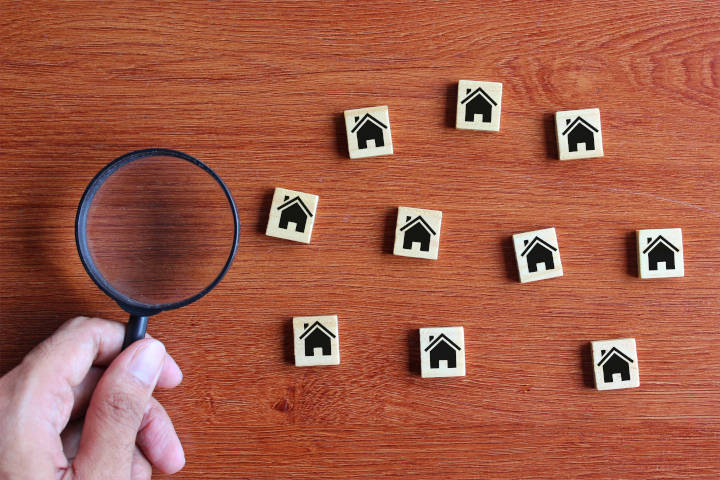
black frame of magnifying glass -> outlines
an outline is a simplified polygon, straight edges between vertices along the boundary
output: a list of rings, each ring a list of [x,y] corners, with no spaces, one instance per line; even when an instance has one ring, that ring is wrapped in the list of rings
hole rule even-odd
[[[78,252],[83,266],[90,277],[99,288],[118,303],[120,307],[134,317],[140,317],[140,323],[147,322],[143,318],[165,311],[183,307],[201,298],[213,289],[224,277],[231,265],[236,253],[240,232],[240,225],[236,205],[228,188],[219,176],[203,162],[187,154],[175,150],[159,148],[152,148],[131,152],[116,159],[103,168],[90,182],[81,199],[77,210],[75,226],[75,236]],[[98,190],[111,175],[120,168],[134,161],[153,156],[168,156],[188,161],[204,170],[215,180],[222,189],[232,210],[234,226],[233,240],[232,247],[227,260],[218,276],[205,288],[195,295],[181,301],[172,303],[155,305],[138,302],[116,290],[102,276],[92,260],[87,241],[87,217],[94,197]],[[144,337],[144,325],[142,334]]]

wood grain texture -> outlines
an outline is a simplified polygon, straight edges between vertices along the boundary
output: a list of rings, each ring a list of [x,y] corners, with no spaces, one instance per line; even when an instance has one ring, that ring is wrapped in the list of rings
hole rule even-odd
[[[227,181],[239,206],[243,230],[237,261],[217,290],[192,306],[152,318],[149,332],[163,340],[186,374],[179,389],[158,394],[173,419],[186,450],[188,466],[175,478],[242,479],[487,478],[715,478],[719,476],[720,278],[720,169],[720,9],[716,2],[641,1],[562,4],[558,2],[367,2],[348,4],[313,2],[4,2],[0,9],[0,240],[0,373],[8,370],[64,320],[79,313],[123,320],[125,315],[86,276],[74,250],[74,211],[87,181],[109,160],[137,148],[160,146],[183,150],[210,164]],[[292,364],[291,316],[339,314],[343,363],[337,367],[299,369]],[[636,337],[642,383],[639,389],[597,393],[593,387],[589,340]],[[415,205],[444,211],[440,255],[434,263],[391,255],[397,205]],[[320,200],[311,246],[264,236],[271,194],[276,186],[317,193]],[[652,281],[636,278],[635,229],[683,227],[686,277]],[[417,328],[444,325],[465,326],[467,378],[420,379]],[[557,228],[565,275],[560,278],[524,285],[518,283],[510,235],[551,225]],[[557,161],[553,112],[592,107],[601,109],[605,154],[601,160]],[[503,82],[502,131],[490,134],[455,130],[456,82],[462,78]],[[348,159],[342,112],[346,109],[388,104],[396,154],[363,160]]]

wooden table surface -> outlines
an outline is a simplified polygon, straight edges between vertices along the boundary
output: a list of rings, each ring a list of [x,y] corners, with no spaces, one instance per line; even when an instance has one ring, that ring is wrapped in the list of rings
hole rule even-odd
[[[124,313],[88,279],[77,256],[73,237],[74,211],[87,181],[107,162],[133,149],[158,146],[183,150],[210,164],[227,182],[239,207],[243,231],[235,264],[219,287],[196,304],[152,318],[149,331],[163,341],[186,373],[181,387],[157,394],[172,416],[186,451],[187,465],[176,479],[565,478],[717,478],[720,473],[720,299],[720,132],[720,6],[715,2],[641,0],[632,2],[508,2],[500,7],[478,2],[365,2],[343,5],[333,2],[4,2],[0,12],[0,241],[0,373],[4,373],[67,318],[81,314],[124,320]],[[296,368],[292,361],[291,316],[338,314],[343,362],[337,367]],[[311,245],[304,245],[264,236],[270,197],[276,185],[321,196]],[[639,389],[599,392],[594,389],[588,341],[631,336],[637,338],[641,383]],[[423,379],[419,377],[418,327],[464,325],[468,373],[465,378]],[[605,158],[565,162],[557,161],[553,112],[591,107],[601,108]],[[686,277],[641,281],[636,274],[635,229],[682,227]],[[565,274],[559,279],[519,284],[510,239],[513,233],[556,226]],[[437,262],[391,255],[397,205],[443,210],[442,238]],[[358,160],[348,159],[342,111],[389,104],[395,155]],[[499,134],[454,129],[458,79],[503,81],[502,122]]]

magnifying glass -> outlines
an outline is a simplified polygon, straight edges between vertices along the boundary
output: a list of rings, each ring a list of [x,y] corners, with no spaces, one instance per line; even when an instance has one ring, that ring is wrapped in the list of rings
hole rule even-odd
[[[75,227],[77,249],[85,270],[98,287],[117,302],[130,316],[126,330],[123,349],[135,341],[144,338],[149,316],[190,304],[210,292],[222,279],[232,263],[238,244],[240,228],[236,206],[226,185],[212,169],[199,160],[182,152],[165,149],[147,149],[129,153],[118,158],[102,169],[92,180],[83,194],[77,212]]]

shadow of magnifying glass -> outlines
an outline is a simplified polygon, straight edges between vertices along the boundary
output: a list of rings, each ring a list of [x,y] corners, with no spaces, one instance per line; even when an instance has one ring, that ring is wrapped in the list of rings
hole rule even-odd
[[[77,212],[75,230],[77,248],[85,270],[98,287],[117,302],[131,316],[127,325],[123,349],[138,339],[144,338],[149,316],[190,304],[210,292],[223,278],[233,261],[239,240],[240,226],[236,207],[228,188],[216,173],[202,162],[182,152],[165,149],[148,149],[129,153],[118,158],[105,167],[94,177],[83,194]]]

